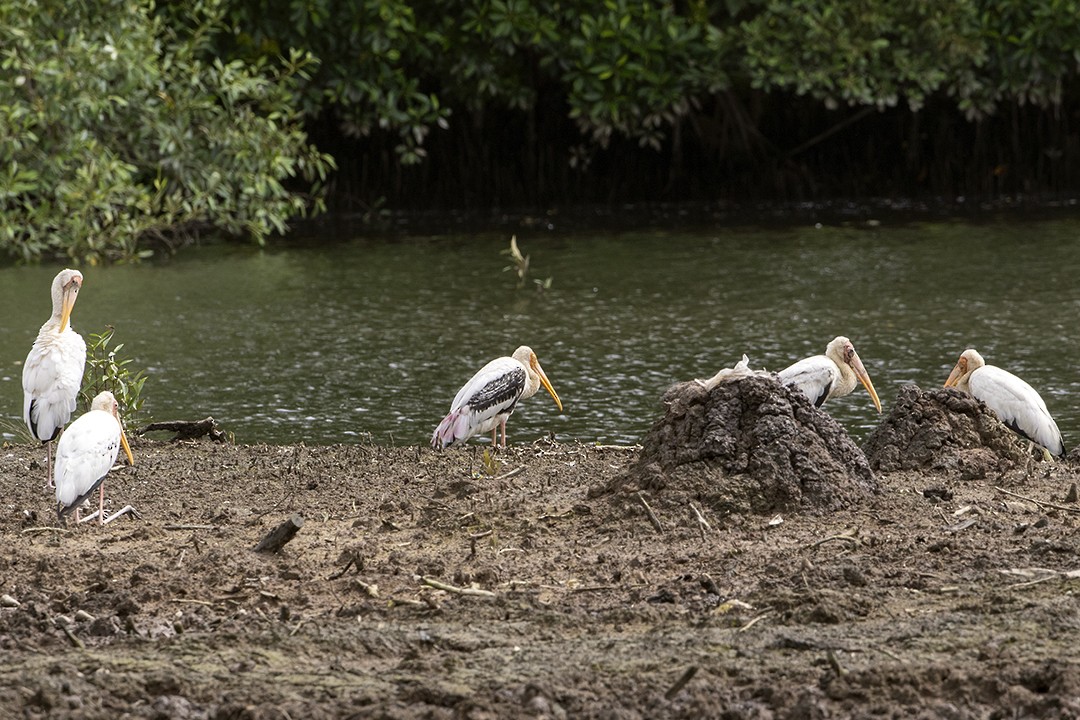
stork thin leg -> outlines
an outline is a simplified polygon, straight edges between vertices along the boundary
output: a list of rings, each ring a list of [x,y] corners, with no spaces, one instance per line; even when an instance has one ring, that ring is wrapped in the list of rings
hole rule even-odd
[[[504,419],[500,424],[502,435],[502,442],[501,447],[504,448],[506,447],[506,426],[507,420]]]
[[[45,442],[47,459],[46,468],[46,489],[55,489],[55,484],[52,477],[51,454],[51,441]]]
[[[492,448],[497,447],[497,439],[498,427],[492,429]]]
[[[99,487],[99,506],[98,513],[99,525],[103,525],[104,513],[104,483],[102,482]]]

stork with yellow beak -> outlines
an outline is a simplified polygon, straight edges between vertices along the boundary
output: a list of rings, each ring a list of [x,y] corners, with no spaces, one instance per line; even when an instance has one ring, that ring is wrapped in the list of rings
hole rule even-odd
[[[1066,454],[1061,434],[1043,399],[1028,383],[1015,375],[998,367],[986,364],[982,356],[975,349],[967,349],[961,355],[946,381],[945,387],[954,387],[984,402],[1006,426],[1030,441],[1037,444],[1054,456],[1060,457]]]
[[[527,346],[521,346],[509,357],[502,357],[492,360],[476,373],[456,395],[449,413],[435,429],[431,442],[432,447],[440,450],[455,443],[463,442],[477,433],[492,432],[492,443],[494,447],[498,428],[502,429],[502,447],[506,447],[506,423],[520,400],[533,396],[541,385],[548,391],[561,412],[562,403],[539,363],[536,354]]]
[[[81,336],[73,330],[69,321],[83,281],[83,275],[78,270],[66,269],[56,275],[52,283],[52,315],[41,328],[23,366],[22,380],[24,395],[23,418],[32,436],[47,446],[46,485],[52,488],[51,443],[59,434],[75,409],[78,393],[82,384],[87,347]]]
[[[849,395],[854,390],[857,381],[862,382],[879,414],[881,410],[880,401],[869,376],[849,339],[839,335],[827,345],[825,354],[813,356],[799,361],[779,372],[779,378],[783,384],[796,387],[804,393],[815,407],[819,407],[831,398]]]

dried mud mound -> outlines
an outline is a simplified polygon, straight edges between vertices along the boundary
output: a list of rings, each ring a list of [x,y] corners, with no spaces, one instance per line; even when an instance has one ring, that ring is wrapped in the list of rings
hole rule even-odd
[[[878,486],[865,456],[840,425],[826,413],[814,408],[801,392],[782,386],[773,375],[757,374],[720,383],[709,391],[697,382],[680,383],[667,391],[662,399],[668,410],[645,437],[638,462],[612,482],[608,491],[647,490],[672,501],[697,500],[718,511],[763,513],[801,509],[830,510],[847,506],[876,491]]]
[[[937,388],[925,391],[913,384],[902,386],[889,414],[864,443],[864,450],[874,471],[922,470],[958,475],[963,479],[983,478],[989,473],[1007,469],[1024,459],[1023,448],[1016,435],[1003,425],[984,403],[969,395],[953,389]]]

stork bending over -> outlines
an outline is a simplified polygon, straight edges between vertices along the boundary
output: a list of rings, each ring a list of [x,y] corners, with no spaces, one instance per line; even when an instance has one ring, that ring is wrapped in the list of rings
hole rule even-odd
[[[488,363],[471,378],[456,395],[449,412],[434,431],[431,442],[433,448],[442,449],[456,443],[463,442],[477,433],[492,432],[492,445],[496,444],[496,435],[500,427],[502,432],[502,447],[506,447],[506,423],[520,400],[533,396],[541,385],[550,393],[561,412],[562,404],[533,351],[528,346],[521,346],[509,357],[500,357]]]

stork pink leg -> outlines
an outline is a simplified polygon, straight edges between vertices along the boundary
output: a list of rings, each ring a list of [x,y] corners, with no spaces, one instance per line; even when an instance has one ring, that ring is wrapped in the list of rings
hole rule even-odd
[[[47,456],[46,483],[46,487],[49,489],[55,489],[55,484],[53,480],[51,466],[51,440],[50,442],[45,443]]]
[[[100,486],[99,501],[99,513],[98,515],[99,525],[104,525],[104,515],[103,511],[104,499],[104,483],[102,482]]]

